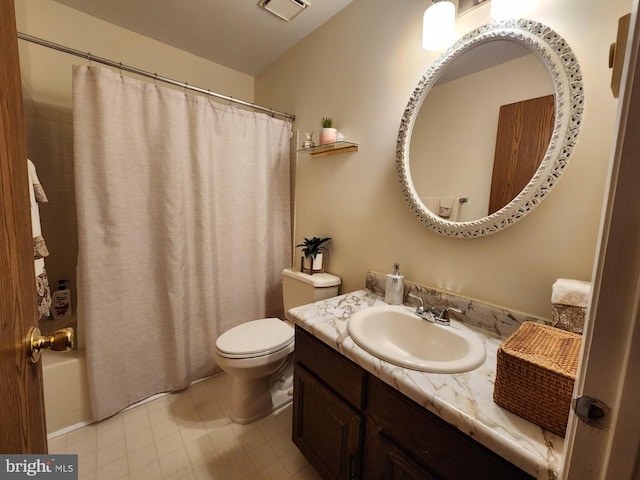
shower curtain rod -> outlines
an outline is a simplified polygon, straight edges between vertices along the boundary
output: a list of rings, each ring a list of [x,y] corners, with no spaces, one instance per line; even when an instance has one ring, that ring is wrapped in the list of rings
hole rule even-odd
[[[278,115],[295,122],[296,115],[275,110],[252,103],[244,101],[210,91],[202,88],[197,87],[165,77],[117,62],[96,56],[88,52],[83,52],[30,35],[18,32],[18,38],[36,44],[93,61],[116,68],[152,79],[210,96],[230,102],[238,104],[273,115]]]

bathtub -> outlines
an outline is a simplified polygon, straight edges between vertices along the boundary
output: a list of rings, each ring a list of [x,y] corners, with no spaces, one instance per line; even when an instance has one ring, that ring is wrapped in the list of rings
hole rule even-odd
[[[44,398],[48,437],[52,438],[92,423],[92,417],[88,389],[85,350],[80,349],[62,353],[43,350],[41,359],[43,372]]]

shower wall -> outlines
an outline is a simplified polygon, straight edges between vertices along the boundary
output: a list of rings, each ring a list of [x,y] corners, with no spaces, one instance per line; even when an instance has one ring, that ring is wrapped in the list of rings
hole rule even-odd
[[[67,285],[71,290],[73,318],[55,320],[51,318],[41,320],[39,327],[44,334],[48,334],[61,327],[72,326],[77,330],[76,309],[76,266],[78,249],[73,170],[73,143],[72,112],[70,108],[36,102],[26,87],[23,85],[23,94],[27,148],[28,155],[36,167],[39,179],[48,198],[48,203],[40,204],[40,211],[42,231],[50,254],[45,260],[45,265],[52,291],[58,288],[58,280],[68,280]]]

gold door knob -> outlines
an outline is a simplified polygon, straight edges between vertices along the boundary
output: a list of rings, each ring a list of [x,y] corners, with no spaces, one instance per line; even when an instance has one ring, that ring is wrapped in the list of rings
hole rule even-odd
[[[58,330],[49,336],[41,336],[40,330],[36,327],[32,327],[27,337],[27,353],[33,363],[37,363],[40,358],[40,351],[44,348],[56,351],[66,352],[72,350],[74,345],[74,331],[72,327],[66,327]]]

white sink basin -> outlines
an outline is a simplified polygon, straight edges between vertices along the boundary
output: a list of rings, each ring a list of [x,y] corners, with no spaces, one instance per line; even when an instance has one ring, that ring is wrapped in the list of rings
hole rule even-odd
[[[412,307],[384,305],[358,311],[352,315],[348,322],[348,332],[355,343],[373,355],[393,364],[420,371],[439,373],[458,373],[475,369],[484,363],[486,356],[486,349],[479,336],[459,322],[451,321],[450,325],[440,325],[418,317]]]

